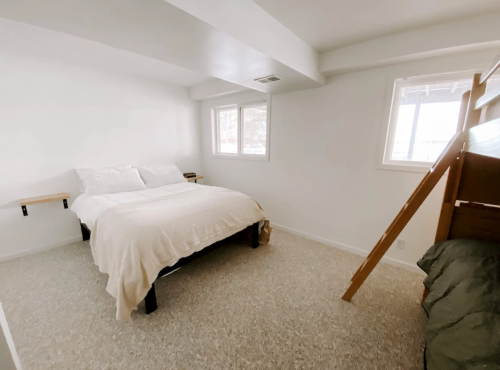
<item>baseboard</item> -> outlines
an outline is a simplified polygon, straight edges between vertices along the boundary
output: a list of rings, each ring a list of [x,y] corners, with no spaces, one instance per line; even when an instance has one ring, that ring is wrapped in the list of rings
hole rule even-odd
[[[365,257],[369,254],[367,251],[340,243],[322,238],[294,229],[273,223],[270,225],[276,229],[284,231],[330,246],[355,254]],[[75,237],[52,244],[27,250],[4,256],[0,256],[0,262],[2,262],[22,257],[28,255],[33,254],[72,243],[77,242],[82,240],[81,235]],[[383,257],[382,262],[397,266],[413,272],[424,274],[418,267],[402,261],[399,261],[389,257]]]
[[[44,251],[54,248],[66,245],[75,242],[82,241],[82,236],[81,235],[68,239],[55,243],[31,249],[18,252],[4,256],[0,256],[0,262],[2,262],[15,259],[32,254],[38,253]]]
[[[365,257],[370,253],[366,251],[355,247],[354,247],[322,238],[287,227],[273,223],[272,222],[271,226],[276,229],[284,231],[330,246]],[[406,262],[401,261],[388,257],[383,257],[381,261],[395,266],[403,268],[410,271],[419,273],[424,275],[423,271],[415,265],[412,265]]]

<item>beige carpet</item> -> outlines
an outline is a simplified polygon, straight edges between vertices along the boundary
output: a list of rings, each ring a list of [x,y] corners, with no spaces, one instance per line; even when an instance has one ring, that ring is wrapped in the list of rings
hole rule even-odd
[[[151,315],[145,315],[143,305],[135,312],[131,323],[115,322],[114,299],[105,292],[106,278],[93,263],[88,244],[81,242],[0,264],[0,296],[24,369],[353,369],[422,369],[423,333],[426,318],[418,302],[422,287],[422,276],[388,265],[380,265],[349,304],[340,299],[350,277],[363,259],[349,253],[280,231],[275,230],[270,245],[253,250],[245,240],[236,239],[175,273],[160,280],[157,286],[159,309]]]

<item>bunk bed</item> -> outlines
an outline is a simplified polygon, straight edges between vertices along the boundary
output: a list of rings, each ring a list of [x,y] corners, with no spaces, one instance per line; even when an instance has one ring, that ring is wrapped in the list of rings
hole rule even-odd
[[[500,369],[500,86],[485,93],[486,83],[500,66],[500,54],[498,54],[491,65],[481,74],[474,75],[472,89],[464,94],[458,123],[460,128],[386,231],[353,276],[351,282],[342,299],[349,302],[439,181],[449,171],[435,238],[435,244],[417,264],[428,274],[424,282],[422,305],[429,318],[426,329],[425,365],[428,370],[463,369]]]

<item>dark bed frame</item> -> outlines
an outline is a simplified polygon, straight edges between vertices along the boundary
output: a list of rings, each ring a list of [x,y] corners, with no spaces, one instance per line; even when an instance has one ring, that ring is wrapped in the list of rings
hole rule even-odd
[[[166,267],[161,270],[156,279],[158,279],[172,273],[189,263],[205,255],[221,246],[227,238],[226,238],[186,257],[180,259],[175,265]],[[155,283],[153,283],[144,300],[146,313],[147,315],[153,312],[158,308],[155,289]],[[252,248],[256,249],[259,245],[259,222],[251,225],[252,233]],[[85,224],[81,223],[80,222],[83,241],[86,241],[90,239],[91,232]]]

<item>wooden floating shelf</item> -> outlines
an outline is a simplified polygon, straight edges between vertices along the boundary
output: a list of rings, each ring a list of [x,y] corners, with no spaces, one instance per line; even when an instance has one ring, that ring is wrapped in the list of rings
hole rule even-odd
[[[65,209],[68,209],[67,201],[70,197],[69,193],[60,193],[56,194],[52,194],[28,198],[24,198],[19,200],[24,216],[29,216],[27,211],[26,206],[29,205],[48,202],[62,200]]]
[[[71,196],[67,193],[60,193],[56,194],[46,195],[34,197],[21,199],[19,201],[21,206],[22,205],[28,205],[53,201],[67,199]]]
[[[197,176],[195,177],[187,178],[187,177],[185,178],[189,181],[195,180],[193,181],[195,181],[199,179],[203,179],[205,177],[201,176]]]

